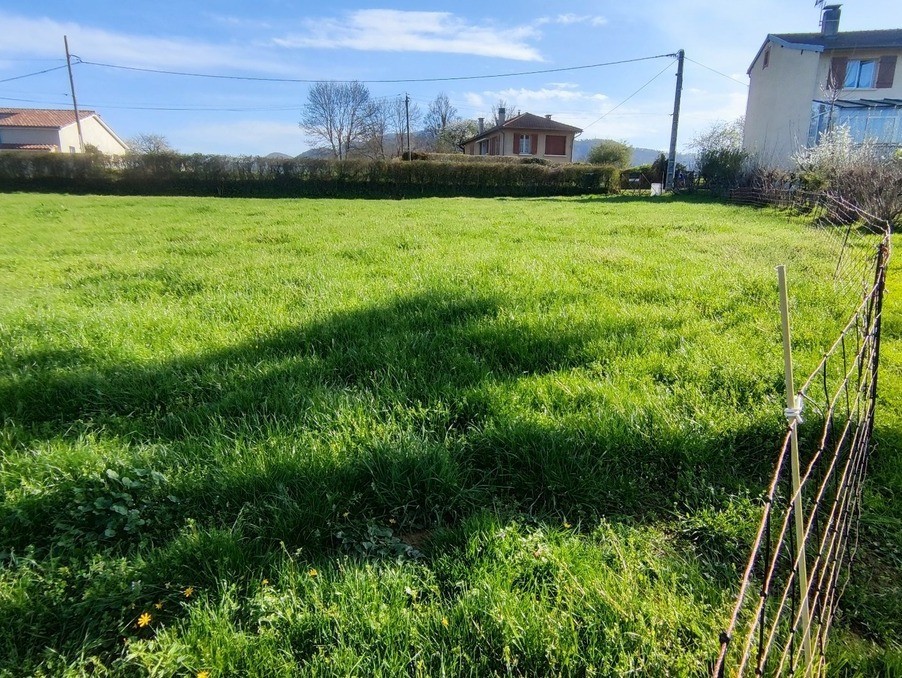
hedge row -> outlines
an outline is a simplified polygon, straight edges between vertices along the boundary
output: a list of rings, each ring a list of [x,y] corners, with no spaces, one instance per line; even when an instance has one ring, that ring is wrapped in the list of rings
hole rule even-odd
[[[93,154],[75,154],[0,152],[0,191],[37,190],[109,194],[285,197],[545,196],[616,192],[619,188],[619,173],[617,168],[579,165],[545,166],[536,164],[373,161],[339,161],[319,159],[277,159],[204,155],[149,154],[116,158]]]

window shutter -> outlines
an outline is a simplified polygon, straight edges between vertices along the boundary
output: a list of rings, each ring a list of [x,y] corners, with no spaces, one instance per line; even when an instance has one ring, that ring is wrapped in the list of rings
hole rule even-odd
[[[876,88],[892,88],[897,58],[894,54],[890,56],[884,56],[880,58],[876,83]]]
[[[534,133],[531,137],[531,149],[530,151],[532,155],[536,155],[538,151],[538,135]]]
[[[834,57],[831,61],[830,71],[827,84],[828,88],[836,90],[842,89],[845,79],[848,60],[846,57]]]

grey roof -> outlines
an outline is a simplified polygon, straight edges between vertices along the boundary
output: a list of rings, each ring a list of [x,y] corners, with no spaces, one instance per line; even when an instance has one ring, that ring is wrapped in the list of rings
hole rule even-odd
[[[497,125],[487,129],[482,133],[461,142],[461,145],[490,136],[502,129],[510,130],[515,129],[553,131],[580,133],[582,129],[552,120],[548,117],[539,116],[527,112],[508,119],[501,125]]]
[[[825,49],[860,49],[883,48],[902,48],[902,28],[896,29],[840,32],[833,35],[824,35],[820,32],[814,33],[800,33],[772,34],[772,36],[788,43],[819,46]]]
[[[787,47],[794,47],[800,49],[819,52],[831,50],[880,49],[902,49],[902,28],[896,29],[839,32],[833,35],[825,35],[819,32],[811,33],[798,33],[768,34],[747,70],[749,75],[769,41]]]

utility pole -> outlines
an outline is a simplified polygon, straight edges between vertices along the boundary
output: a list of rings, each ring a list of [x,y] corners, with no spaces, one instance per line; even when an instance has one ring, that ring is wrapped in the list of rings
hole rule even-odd
[[[410,142],[410,131],[409,108],[409,100],[410,102],[409,94],[405,93],[405,105],[406,127],[407,149],[408,160],[411,160],[410,151],[411,153]]]
[[[71,58],[68,45],[67,36],[64,35],[64,42],[72,100],[74,111],[79,143],[79,151],[84,153],[85,147],[75,91],[74,82],[71,65]]]
[[[672,191],[674,187],[674,181],[676,166],[676,149],[683,76],[684,50],[680,49],[676,54],[678,62],[676,78],[676,83],[671,135],[669,151],[669,159],[667,171],[667,175],[665,179],[665,188]]]

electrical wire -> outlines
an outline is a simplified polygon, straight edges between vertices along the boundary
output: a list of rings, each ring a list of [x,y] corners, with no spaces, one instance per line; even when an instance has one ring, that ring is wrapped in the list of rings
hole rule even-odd
[[[746,87],[749,87],[749,84],[736,79],[729,75],[708,66],[688,57],[684,56],[685,60],[689,61],[710,71],[721,76]]]
[[[423,78],[379,79],[350,81],[346,80],[335,80],[342,83],[357,82],[368,84],[389,84],[441,82],[504,78],[582,70],[644,61],[674,56],[673,53],[576,66],[528,71],[481,75]],[[130,71],[189,77],[260,82],[273,82],[311,84],[320,81],[313,79],[278,78],[273,77],[224,75],[156,69],[88,61],[79,59],[77,63],[91,66]]]
[[[58,70],[68,67],[65,65],[54,67],[35,72],[12,77],[3,79],[0,79],[0,83],[10,82],[47,73]]]
[[[596,124],[633,98],[670,68],[678,60],[674,60],[631,94],[584,128],[587,129]]]

